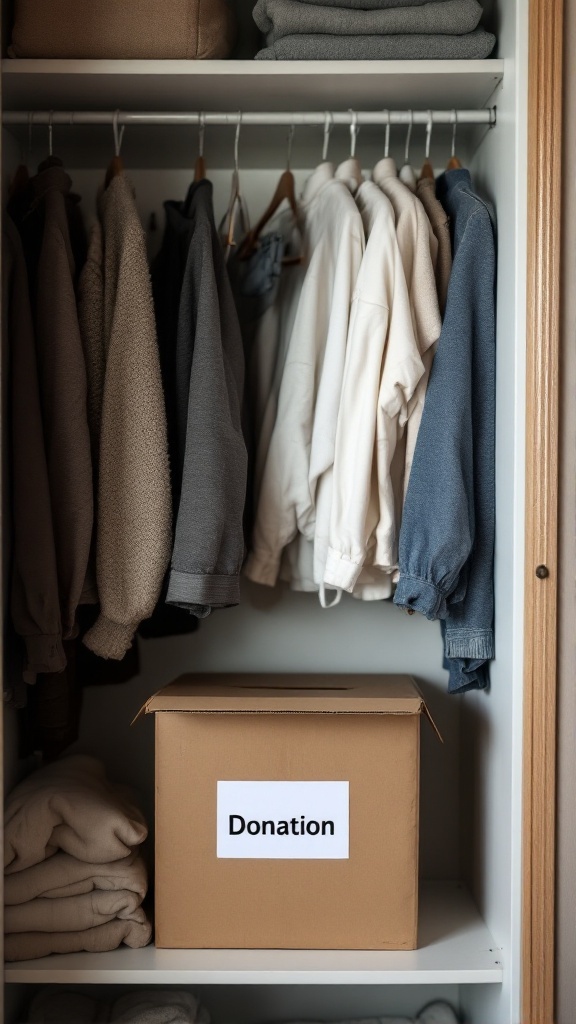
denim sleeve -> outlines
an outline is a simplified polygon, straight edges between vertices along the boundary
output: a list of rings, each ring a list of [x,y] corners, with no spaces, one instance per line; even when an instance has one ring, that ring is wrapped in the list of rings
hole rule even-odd
[[[421,613],[430,619],[447,618],[450,595],[461,596],[459,585],[460,574],[470,554],[474,538],[472,379],[473,311],[474,283],[470,275],[462,272],[467,262],[463,249],[468,243],[466,236],[461,241],[450,282],[446,314],[431,372],[404,505],[399,544],[399,580],[394,600],[396,604]]]
[[[494,432],[495,398],[495,349],[494,304],[495,250],[493,233],[488,210],[483,205],[471,216],[458,250],[450,283],[446,316],[432,370],[405,503],[399,549],[400,576],[394,603],[421,612],[431,619],[443,618],[446,657],[450,660],[450,690],[455,691],[487,685],[483,662],[493,655]]]

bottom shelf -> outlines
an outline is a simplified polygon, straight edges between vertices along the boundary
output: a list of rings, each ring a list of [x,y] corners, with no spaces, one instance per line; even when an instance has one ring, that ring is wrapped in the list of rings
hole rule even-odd
[[[66,984],[259,985],[303,984],[348,985],[481,984],[503,982],[503,969],[497,949],[466,888],[459,883],[424,883],[420,889],[419,950],[407,952],[276,950],[161,950],[151,946],[136,951],[125,947],[109,953],[82,953],[52,956],[35,961],[14,963],[6,965],[5,980],[9,983]]]

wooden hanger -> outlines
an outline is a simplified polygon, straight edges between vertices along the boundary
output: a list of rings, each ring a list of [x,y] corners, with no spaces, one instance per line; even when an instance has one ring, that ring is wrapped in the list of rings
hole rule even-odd
[[[198,182],[206,179],[206,165],[203,153],[204,153],[205,113],[199,113],[199,153],[195,163],[194,182]]]
[[[116,109],[113,119],[113,127],[115,154],[109,164],[107,170],[105,180],[105,188],[107,188],[113,179],[123,174],[124,170],[123,162],[120,156],[120,152],[125,126],[122,126],[119,130],[118,122],[120,111]]]
[[[430,179],[434,180],[435,177],[433,167],[430,161],[430,148],[433,123],[433,118],[432,111],[428,110],[428,119],[426,131],[426,141],[425,160],[420,175],[420,179]]]
[[[290,160],[294,126],[290,130],[288,148],[287,168],[282,172],[273,196],[267,208],[255,226],[247,235],[241,244],[239,251],[240,258],[247,259],[253,255],[262,231],[272,218],[283,202],[288,202],[296,224],[299,214],[294,177],[290,167]],[[302,255],[286,257],[283,263],[295,264],[301,262]]]
[[[446,167],[448,171],[453,170],[462,169],[462,164],[458,157],[455,154],[457,123],[457,113],[455,109],[452,110],[452,125],[453,123],[452,139],[451,156]]]

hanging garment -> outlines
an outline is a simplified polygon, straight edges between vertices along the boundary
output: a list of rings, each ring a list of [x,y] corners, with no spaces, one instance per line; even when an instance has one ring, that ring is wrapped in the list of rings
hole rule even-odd
[[[396,165],[392,158],[384,158],[374,167],[373,178],[391,202],[395,213],[397,238],[410,298],[414,328],[422,363],[420,381],[424,375],[426,353],[434,346],[440,334],[441,322],[436,286],[434,267],[436,261],[438,244],[421,202],[396,176]],[[405,483],[409,474],[420,423],[421,409],[419,400],[423,388],[419,382],[412,396],[404,431],[399,433],[397,440],[397,450],[391,452],[388,472],[392,474],[392,483],[396,497],[396,522],[400,522]],[[389,517],[378,529],[375,561],[377,565],[396,566],[398,557],[398,535],[391,529],[395,525]]]
[[[400,541],[400,575],[394,603],[445,622],[445,652],[450,664],[449,691],[454,692],[486,687],[488,679],[487,661],[494,656],[493,625],[493,563],[495,512],[495,243],[490,208],[473,192],[469,172],[455,169],[438,180],[438,194],[452,222],[454,262],[449,288],[445,319],[432,370],[406,498]]]
[[[245,517],[246,537],[251,535],[264,466],[277,411],[277,403],[287,346],[294,319],[297,302],[305,272],[302,263],[284,264],[283,259],[292,255],[294,227],[293,214],[283,214],[275,224],[275,230],[261,237],[259,247],[249,260],[243,260],[233,251],[227,265],[241,329],[245,356],[246,374],[243,417],[249,469]]]
[[[26,246],[32,293],[44,438],[50,490],[63,637],[68,638],[77,635],[76,610],[80,602],[93,602],[97,597],[91,585],[87,587],[87,572],[93,525],[93,484],[87,409],[86,373],[77,310],[75,283],[77,271],[73,243],[77,236],[77,205],[71,198],[71,181],[58,159],[52,157],[42,165],[30,184],[34,200],[23,222],[23,238]]]
[[[315,537],[317,485],[323,472],[333,464],[329,453],[333,447],[351,301],[364,247],[362,220],[346,183],[334,178],[332,164],[321,164],[306,184],[303,200],[307,268],[286,356],[278,400],[278,410],[264,471],[251,549],[244,571],[251,580],[272,586],[277,582],[283,550],[300,532],[309,542]]]
[[[395,499],[392,485],[391,466],[398,439],[405,425],[411,400],[424,369],[413,325],[410,301],[400,249],[397,239],[394,209],[389,199],[374,182],[364,182],[357,191],[355,198],[362,217],[367,243],[353,297],[336,439],[330,543],[324,580],[330,585],[352,591],[366,562],[370,566],[383,550],[386,561],[376,563],[384,570],[394,565],[396,542]],[[389,579],[384,584],[379,597],[389,597],[391,589]],[[385,540],[377,544],[377,532],[385,533]]]
[[[258,0],[252,14],[258,27],[266,36],[267,47],[273,46],[276,41],[286,36],[316,34],[334,36],[373,36],[405,34],[462,34],[472,32],[479,23],[482,13],[482,6],[475,0],[440,0],[410,7],[401,6],[371,10],[356,10],[348,7],[302,4],[302,0]]]
[[[256,54],[255,60],[451,60],[485,59],[490,56],[496,42],[495,36],[481,28],[463,35],[417,34],[402,34],[386,36],[356,35],[339,36],[326,34],[288,35],[278,40],[270,47],[263,49]]]
[[[171,530],[171,504],[165,414],[145,239],[136,207],[132,186],[123,174],[115,176],[98,197],[99,230],[97,226],[90,247],[91,258],[81,279],[80,302],[85,347],[91,354],[87,360],[93,367],[90,376],[91,384],[103,380],[102,394],[91,397],[93,430],[100,409],[96,559],[100,617],[83,638],[87,647],[100,657],[121,659],[133,642],[134,633],[142,620],[153,614],[170,554]]]
[[[445,310],[448,287],[452,268],[452,252],[449,217],[436,196],[436,181],[431,178],[422,178],[418,181],[416,193],[423,206],[437,241],[437,253],[435,265],[435,273],[440,311],[443,316]]]
[[[179,450],[183,455],[182,483],[167,599],[168,603],[186,608],[195,616],[204,617],[214,608],[230,606],[239,603],[239,576],[244,555],[243,518],[247,478],[247,455],[241,427],[241,412],[244,382],[244,364],[241,335],[223,254],[214,221],[211,183],[205,180],[191,186],[187,206],[193,224],[179,309],[176,361],[177,371],[177,423]]]
[[[11,471],[13,552],[10,606],[14,627],[25,643],[24,678],[33,683],[40,672],[60,672],[67,663],[63,645],[56,557],[38,378],[38,369],[27,272],[20,236],[9,215],[5,214],[3,225],[3,328],[7,335],[7,346],[11,419]]]

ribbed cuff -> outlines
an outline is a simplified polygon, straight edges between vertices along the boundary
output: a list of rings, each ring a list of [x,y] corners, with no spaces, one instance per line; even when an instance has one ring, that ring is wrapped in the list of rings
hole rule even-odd
[[[324,583],[328,586],[337,588],[352,592],[360,574],[362,569],[362,565],[350,559],[334,548],[329,547],[324,574]]]
[[[208,614],[211,608],[227,607],[239,604],[240,596],[239,576],[235,574],[231,575],[217,575],[190,573],[173,569],[170,574],[166,600],[168,604],[190,609],[192,613],[203,617]],[[195,608],[206,608],[204,615],[194,610]]]
[[[394,599],[394,603],[399,606],[422,614],[430,620],[443,619],[447,617],[447,611],[446,598],[434,585],[419,577],[400,573]]]
[[[447,658],[468,658],[479,661],[491,660],[494,656],[494,639],[492,629],[451,628],[447,627],[445,631],[445,653]]]
[[[272,587],[276,585],[280,569],[280,558],[260,555],[255,552],[251,552],[246,560],[243,569],[243,573],[246,577],[254,582],[264,585]]]
[[[53,635],[37,635],[24,637],[26,652],[26,663],[24,671],[24,677],[26,681],[40,673],[50,673],[63,671],[67,664],[67,660],[61,634]]]
[[[134,636],[140,621],[129,624],[117,623],[100,613],[99,618],[82,639],[85,646],[98,656],[106,659],[121,660],[132,645]]]

